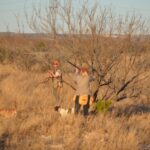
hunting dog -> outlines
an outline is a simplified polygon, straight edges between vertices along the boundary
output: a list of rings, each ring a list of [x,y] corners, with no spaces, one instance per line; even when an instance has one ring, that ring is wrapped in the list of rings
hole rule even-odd
[[[74,114],[74,108],[65,109],[60,106],[55,106],[54,109],[55,111],[59,112],[59,114],[63,117],[65,117],[69,114]]]

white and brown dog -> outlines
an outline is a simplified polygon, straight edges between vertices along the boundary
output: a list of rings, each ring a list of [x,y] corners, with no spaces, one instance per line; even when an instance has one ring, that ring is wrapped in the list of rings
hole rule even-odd
[[[62,117],[65,117],[69,114],[74,114],[74,108],[65,109],[60,107],[62,106],[55,106],[54,109],[55,111],[59,112]]]

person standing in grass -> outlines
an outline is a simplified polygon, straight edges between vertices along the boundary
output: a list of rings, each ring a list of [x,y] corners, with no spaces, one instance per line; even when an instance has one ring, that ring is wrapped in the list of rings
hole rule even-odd
[[[52,90],[53,88],[53,93],[56,99],[56,103],[59,104],[61,103],[61,93],[63,84],[62,83],[62,72],[60,68],[61,64],[59,60],[56,60],[52,61],[52,70],[49,70],[48,73],[49,76],[52,80],[53,85]]]
[[[85,64],[83,64],[80,70],[76,73],[74,78],[76,83],[76,90],[75,95],[73,99],[75,104],[75,114],[78,114],[80,110],[81,107],[83,107],[83,115],[86,116],[89,114],[89,108],[90,106],[93,102],[93,97],[91,96],[90,87],[90,83],[93,79],[92,78],[89,74],[88,70],[88,66]]]

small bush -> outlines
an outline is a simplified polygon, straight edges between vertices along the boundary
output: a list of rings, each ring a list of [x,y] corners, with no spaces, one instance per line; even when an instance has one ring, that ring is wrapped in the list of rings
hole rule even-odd
[[[97,113],[100,112],[107,112],[109,109],[112,103],[111,100],[105,100],[99,99],[97,103],[95,105],[95,110]]]
[[[5,61],[9,63],[14,61],[15,57],[15,52],[12,51],[8,49],[9,50],[1,48],[0,49],[0,63],[3,63]]]
[[[42,52],[43,51],[47,51],[47,48],[44,42],[38,42],[35,47],[36,51]]]

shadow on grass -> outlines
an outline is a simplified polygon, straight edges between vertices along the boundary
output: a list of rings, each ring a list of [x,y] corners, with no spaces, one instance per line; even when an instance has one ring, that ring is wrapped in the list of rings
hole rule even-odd
[[[0,82],[6,78],[11,74],[8,73],[6,74],[0,74]]]
[[[129,117],[133,115],[140,114],[150,113],[150,106],[140,105],[136,105],[132,104],[132,105],[124,107],[117,107],[119,108],[116,107],[112,108],[111,111],[115,117],[118,117],[125,116]]]
[[[0,150],[5,150],[6,148],[7,145],[8,147],[7,142],[8,140],[10,136],[11,135],[7,132],[3,133],[0,137]]]

